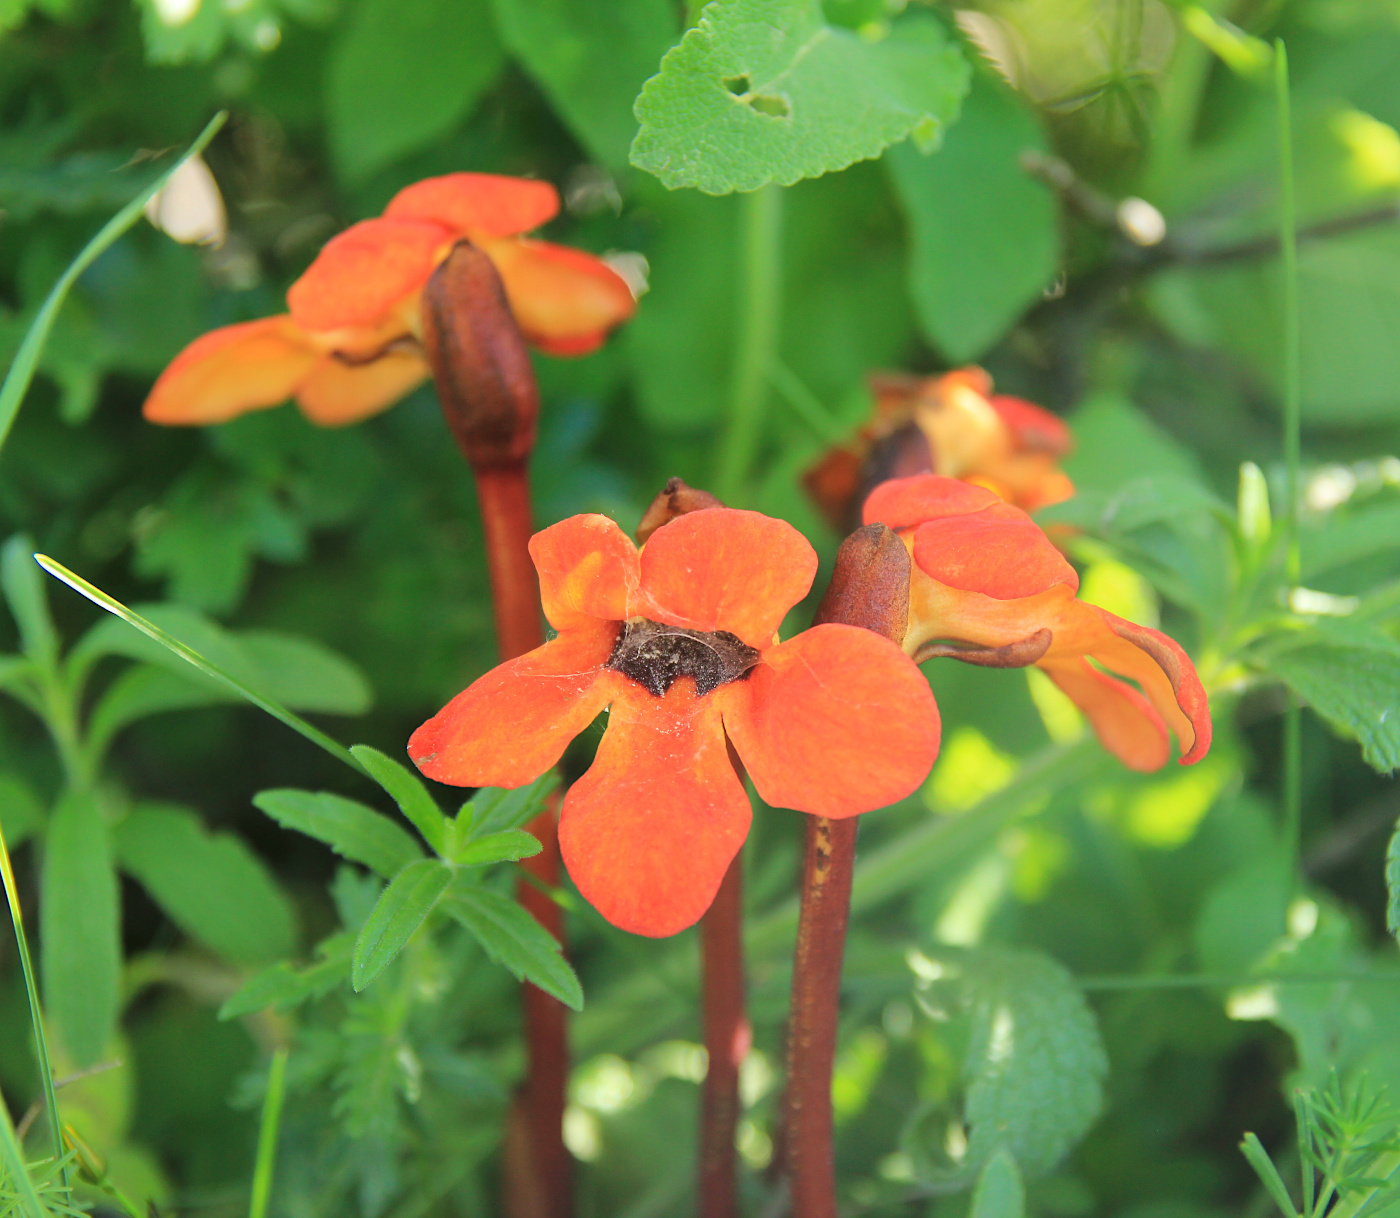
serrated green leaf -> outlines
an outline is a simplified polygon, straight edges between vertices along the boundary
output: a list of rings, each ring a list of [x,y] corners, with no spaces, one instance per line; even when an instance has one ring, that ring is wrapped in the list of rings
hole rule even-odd
[[[397,824],[372,808],[334,794],[290,789],[275,789],[257,793],[252,803],[284,827],[318,839],[344,858],[361,864],[390,880],[406,867],[422,859],[422,851],[413,837]]]
[[[414,824],[432,849],[440,855],[447,849],[447,820],[418,777],[401,764],[381,752],[367,745],[355,745],[350,748],[351,754],[394,800],[408,820]]]
[[[965,1090],[961,1115],[968,1128],[968,1149],[958,1168],[948,1169],[940,1140],[946,1130],[946,1118],[935,1105],[912,1124],[906,1143],[928,1178],[964,1180],[978,1172],[998,1150],[1005,1149],[1028,1174],[1047,1172],[1084,1136],[1102,1108],[1107,1061],[1094,1016],[1069,973],[1053,959],[1036,952],[1005,949],[982,949],[968,953],[939,948],[921,963],[916,957],[916,999],[936,1020],[962,1019],[968,1037],[961,1075]]]
[[[597,162],[615,168],[625,167],[637,126],[632,105],[645,80],[656,72],[657,64],[678,36],[676,7],[667,0],[513,0],[494,0],[494,10],[504,43],[546,93],[561,118]]]
[[[472,813],[471,838],[522,827],[544,810],[548,797],[558,788],[559,778],[556,771],[551,770],[527,785],[516,789],[486,788],[479,789],[469,803]]]
[[[972,1199],[970,1218],[1025,1218],[1025,1191],[1020,1172],[1012,1155],[1004,1149],[1000,1149],[988,1160],[979,1177]]]
[[[224,1021],[271,1007],[284,1013],[309,1000],[323,996],[348,978],[355,936],[348,932],[340,932],[323,941],[316,949],[317,961],[299,970],[284,960],[253,975],[219,1009],[218,1018]]]
[[[344,177],[355,181],[443,137],[465,116],[501,70],[505,59],[494,28],[488,0],[456,0],[447,6],[432,0],[361,0],[344,21],[327,59],[327,116],[334,161]]]
[[[42,977],[45,1007],[61,1032],[64,1046],[80,1069],[99,1060],[116,1028],[121,956],[119,894],[109,827],[93,795],[72,791],[63,797],[50,819],[45,845],[40,912]]]
[[[645,84],[635,106],[641,127],[631,149],[631,163],[656,175],[669,188],[694,187],[711,194],[755,190],[769,183],[787,185],[881,155],[885,148],[914,134],[929,143],[955,118],[970,77],[967,63],[934,20],[918,16],[899,23],[888,37],[873,43],[824,21],[819,0],[712,0],[696,26],[662,59],[660,72]]]
[[[437,860],[426,859],[409,865],[391,882],[379,899],[357,937],[352,960],[352,985],[356,991],[363,990],[395,957],[433,909],[453,878],[452,870]]]
[[[1268,668],[1280,677],[1320,715],[1345,734],[1359,740],[1365,761],[1378,771],[1388,774],[1400,766],[1400,652],[1376,648],[1319,642],[1311,643],[1275,654],[1268,660]]]
[[[46,587],[40,570],[33,558],[34,550],[32,539],[24,535],[16,535],[8,540],[0,553],[0,586],[19,630],[25,654],[42,664],[51,664],[57,656],[58,642],[47,600]]]
[[[921,326],[940,351],[957,364],[977,359],[996,343],[1031,304],[1040,299],[1056,273],[1059,257],[1058,210],[1051,192],[1022,169],[1019,159],[1023,150],[1046,148],[1045,136],[1029,113],[1008,93],[978,73],[959,117],[936,156],[927,156],[910,143],[891,148],[886,159],[910,224],[909,284]]]
[[[507,861],[514,861],[539,854],[542,848],[540,842],[530,834],[520,830],[507,830],[477,837],[452,852],[451,861],[462,866],[482,866]]]
[[[122,868],[134,876],[180,928],[229,960],[244,964],[259,964],[286,954],[293,946],[295,914],[263,862],[238,838],[226,833],[211,833],[195,813],[182,807],[151,802],[136,805],[113,833],[117,859]]]
[[[511,971],[518,979],[530,981],[574,1010],[581,1010],[583,1003],[583,992],[576,975],[563,954],[559,943],[518,903],[458,876],[441,900],[442,909],[473,934],[491,958]]]

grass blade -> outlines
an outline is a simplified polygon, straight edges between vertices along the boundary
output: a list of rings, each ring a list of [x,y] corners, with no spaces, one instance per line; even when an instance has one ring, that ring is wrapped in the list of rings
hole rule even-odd
[[[15,932],[29,1006],[48,1119],[52,1133],[56,1160],[62,1161],[64,1152],[61,1129],[37,981],[24,929],[17,887],[10,857],[3,834],[0,830],[0,872]],[[67,1184],[66,1166],[63,1171],[65,1187]]]
[[[202,152],[224,124],[228,112],[220,111],[209,123],[184,154],[172,166],[112,217],[88,243],[68,267],[51,290],[30,326],[0,390],[0,448],[4,444],[25,395],[32,381],[41,353],[69,290],[80,275],[141,217],[146,204],[187,160]]]
[[[281,1114],[285,1090],[285,1073],[288,1056],[288,1048],[282,1047],[274,1053],[270,1067],[268,1085],[261,1116],[249,1212],[249,1218],[264,1218],[269,1201],[274,1170]]]
[[[37,553],[34,560],[47,572],[100,607],[125,621],[192,665],[315,744],[363,776],[372,777],[346,748],[279,703],[259,693],[176,638],[51,558]]]

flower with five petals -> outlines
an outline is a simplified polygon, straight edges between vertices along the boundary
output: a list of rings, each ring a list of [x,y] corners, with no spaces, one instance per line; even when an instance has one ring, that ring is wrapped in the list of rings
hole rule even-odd
[[[408,753],[426,776],[454,785],[520,787],[555,765],[570,741],[607,707],[608,725],[591,766],[563,801],[559,834],[562,856],[581,893],[612,923],[635,933],[660,937],[680,931],[702,916],[748,832],[751,810],[730,746],[766,803],[830,817],[848,817],[883,807],[911,793],[927,774],[938,749],[938,713],[927,683],[898,645],[870,631],[839,624],[819,625],[780,643],[775,632],[787,611],[808,592],[818,563],[809,543],[790,525],[754,512],[715,507],[682,515],[655,530],[640,551],[613,521],[600,515],[575,516],[537,534],[530,542],[545,613],[558,634],[544,646],[489,671],[413,734]]]
[[[1078,575],[1027,513],[1006,503],[986,488],[932,474],[885,482],[871,493],[864,506],[865,521],[883,523],[900,535],[913,558],[906,651],[918,660],[944,655],[993,666],[1038,665],[1085,714],[1104,746],[1132,770],[1151,771],[1163,766],[1169,757],[1168,727],[1179,741],[1182,765],[1199,761],[1209,749],[1212,729],[1205,692],[1190,658],[1176,642],[1159,631],[1137,625],[1077,599]]]
[[[157,380],[143,408],[147,420],[164,424],[211,425],[294,398],[311,421],[326,426],[347,425],[383,411],[426,379],[430,370],[422,348],[421,291],[458,241],[468,240],[487,253],[500,277],[511,311],[525,338],[542,352],[563,356],[582,355],[600,346],[609,330],[630,316],[635,305],[629,286],[604,261],[584,252],[522,236],[557,214],[559,197],[550,183],[486,174],[456,173],[411,184],[394,196],[382,216],[355,224],[332,239],[288,293],[289,313],[221,328],[199,338],[178,355]]]

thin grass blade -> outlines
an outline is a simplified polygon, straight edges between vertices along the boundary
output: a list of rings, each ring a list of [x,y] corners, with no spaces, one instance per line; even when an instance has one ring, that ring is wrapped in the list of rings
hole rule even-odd
[[[249,1218],[264,1218],[270,1197],[275,1164],[281,1114],[285,1090],[285,1074],[289,1051],[284,1047],[276,1050],[271,1061],[267,1090],[261,1116],[249,1212]]]

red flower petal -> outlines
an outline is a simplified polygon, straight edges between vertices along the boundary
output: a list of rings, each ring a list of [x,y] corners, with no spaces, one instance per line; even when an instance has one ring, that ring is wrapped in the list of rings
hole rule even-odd
[[[1011,432],[1020,448],[1050,453],[1062,457],[1072,451],[1074,444],[1069,426],[1057,416],[1035,404],[1020,398],[1006,395],[995,395],[988,398],[991,404]]]
[[[1103,746],[1129,768],[1141,772],[1155,771],[1166,763],[1169,753],[1169,739],[1166,727],[1156,710],[1139,692],[1095,669],[1083,659],[1057,662],[1042,662],[1040,666],[1085,714]]]
[[[590,770],[570,789],[563,806],[559,835],[562,856],[582,895],[611,923],[631,932],[655,937],[675,934],[696,922],[710,905],[727,868],[746,838],[751,817],[749,802],[728,754],[719,708],[713,697],[695,698],[693,680],[678,680],[661,700],[618,679],[608,727]]]
[[[817,568],[817,556],[805,538],[791,525],[755,512],[715,507],[681,516],[657,529],[641,552],[641,582],[658,621],[702,631],[729,631],[753,647],[769,647],[784,616],[809,590]]]
[[[405,298],[421,289],[452,242],[452,234],[440,226],[418,221],[378,218],[357,223],[330,240],[304,274],[289,289],[287,298],[293,320],[309,331],[329,331],[348,327],[373,326]]]
[[[348,363],[331,356],[325,357],[300,386],[296,396],[303,413],[313,422],[328,427],[350,425],[379,413],[396,403],[431,374],[426,361],[416,353],[391,351],[365,363]]]
[[[604,708],[610,695],[606,684],[600,680],[600,668],[610,653],[618,629],[614,625],[597,623],[590,628],[573,629],[530,653],[500,665],[480,678],[413,733],[408,746],[409,755],[424,775],[437,781],[462,786],[496,786],[514,788],[534,780],[557,762],[570,741]]]
[[[912,793],[926,777],[939,749],[939,714],[927,681],[896,644],[870,631],[840,624],[818,625],[767,651],[748,679],[724,686],[713,695],[723,706],[725,726],[761,797],[769,804],[828,817],[847,817],[886,806]]]
[[[144,416],[152,422],[169,425],[200,425],[220,423],[250,411],[276,406],[290,398],[321,355],[286,314],[217,329],[196,339],[174,359],[157,380],[143,407]]]
[[[534,535],[528,546],[539,576],[541,599],[546,617],[557,630],[566,631],[591,619],[624,620],[638,613],[640,574],[637,548],[616,523],[602,515],[592,514],[571,517]]]
[[[530,231],[554,217],[559,209],[558,193],[550,183],[501,175],[460,172],[424,180],[406,187],[393,198],[383,213],[386,218],[426,221],[440,225],[472,240],[509,236]]]
[[[975,512],[1000,502],[998,496],[990,490],[951,478],[932,474],[925,474],[887,481],[877,486],[867,499],[863,511],[863,524],[882,523],[895,530],[913,527],[931,520]]]
[[[632,316],[636,303],[625,281],[602,260],[582,251],[547,243],[517,239],[493,241],[484,247],[498,269],[513,313],[526,339],[545,353],[564,356],[585,354],[601,345],[609,331]]]
[[[928,576],[947,586],[1005,600],[1030,597],[1061,583],[1077,589],[1079,576],[1036,524],[1021,510],[999,502],[978,512],[932,520],[918,527],[914,535],[913,559]]]

